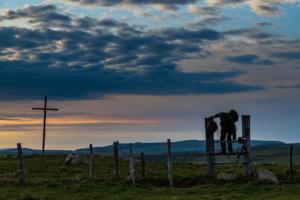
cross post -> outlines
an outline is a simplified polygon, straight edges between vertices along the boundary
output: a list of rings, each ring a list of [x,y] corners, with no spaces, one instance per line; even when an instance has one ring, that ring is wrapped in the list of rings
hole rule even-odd
[[[42,147],[42,152],[44,156],[45,153],[45,146],[46,130],[46,123],[47,115],[47,111],[58,111],[58,109],[56,108],[48,108],[47,106],[48,100],[46,95],[44,101],[44,106],[43,108],[35,107],[31,109],[36,110],[42,110],[44,115],[43,118],[44,116],[43,125],[43,132]]]

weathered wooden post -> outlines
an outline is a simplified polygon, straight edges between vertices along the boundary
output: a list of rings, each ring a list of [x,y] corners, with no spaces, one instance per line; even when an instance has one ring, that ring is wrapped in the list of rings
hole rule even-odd
[[[93,164],[94,158],[93,145],[91,144],[89,145],[90,155],[90,160],[89,165],[90,163],[89,168],[89,175],[91,179],[95,178],[93,176]]]
[[[135,172],[134,163],[133,154],[132,145],[130,142],[129,147],[129,175],[133,185],[135,185]]]
[[[289,180],[292,181],[293,179],[293,145],[290,145],[289,152]]]
[[[216,175],[216,161],[214,153],[215,153],[214,135],[214,133],[209,130],[208,126],[209,118],[205,118],[205,125],[206,145],[206,149],[207,167],[207,175],[210,177],[215,177]]]
[[[19,183],[21,184],[25,184],[26,182],[25,174],[24,165],[23,156],[21,144],[22,143],[18,143],[17,146],[18,157],[19,165]]]
[[[141,178],[145,178],[145,161],[144,154],[142,151],[141,154],[140,158],[141,160],[140,159],[141,163]]]
[[[245,163],[244,162],[243,172],[244,176],[250,176],[252,175],[251,170],[251,163],[250,156],[252,152],[251,151],[251,145],[250,128],[250,115],[243,115],[242,118],[242,136],[247,139],[246,144],[245,143],[247,153],[243,155]]]
[[[114,174],[115,178],[119,178],[119,161],[118,157],[119,157],[118,153],[118,149],[119,143],[120,142],[116,141],[113,144],[113,151],[114,167]]]
[[[169,186],[172,187],[173,185],[173,165],[172,158],[171,145],[171,141],[169,138],[167,141],[167,155],[168,163],[167,161],[168,171],[168,176]]]

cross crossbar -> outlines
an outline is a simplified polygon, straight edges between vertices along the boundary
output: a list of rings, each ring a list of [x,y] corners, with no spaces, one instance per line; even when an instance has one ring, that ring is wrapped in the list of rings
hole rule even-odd
[[[34,110],[45,110],[54,111],[58,111],[58,109],[56,108],[31,108]]]

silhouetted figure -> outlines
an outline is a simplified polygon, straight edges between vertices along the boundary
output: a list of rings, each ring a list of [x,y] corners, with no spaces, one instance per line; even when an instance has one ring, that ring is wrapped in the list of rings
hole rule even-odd
[[[228,146],[228,151],[231,152],[233,151],[232,144],[232,139],[235,140],[236,140],[236,129],[235,122],[237,122],[239,117],[237,112],[235,110],[231,110],[229,113],[223,112],[214,115],[214,118],[220,118],[221,132],[220,140],[221,142],[221,149],[222,153],[226,153],[226,146],[225,139],[227,140]]]

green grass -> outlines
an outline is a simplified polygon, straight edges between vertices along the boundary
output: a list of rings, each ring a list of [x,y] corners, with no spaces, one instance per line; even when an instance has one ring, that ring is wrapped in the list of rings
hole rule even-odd
[[[57,199],[61,200],[68,199],[120,199],[124,200],[128,199],[147,200],[157,199],[188,200],[210,199],[215,200],[242,199],[300,199],[300,180],[297,175],[293,183],[289,183],[287,174],[288,166],[283,164],[259,164],[263,167],[274,171],[281,181],[281,185],[277,186],[271,185],[258,185],[252,180],[246,179],[241,176],[241,169],[237,166],[231,166],[218,167],[218,171],[223,172],[237,172],[239,175],[237,180],[229,182],[219,181],[206,177],[206,166],[200,163],[184,162],[174,162],[175,187],[171,188],[168,187],[167,174],[167,167],[165,162],[157,162],[147,163],[146,168],[146,178],[142,180],[139,176],[140,172],[139,163],[136,163],[137,184],[133,187],[127,179],[128,164],[126,160],[121,161],[121,172],[119,181],[113,178],[113,167],[111,157],[95,156],[95,180],[90,180],[88,174],[88,163],[78,166],[63,166],[64,156],[58,155],[46,156],[45,161],[39,156],[24,156],[27,184],[23,186],[18,184],[18,163],[15,156],[0,157],[0,199],[18,199],[22,200],[49,199]],[[300,174],[300,165],[295,167],[297,174]]]

